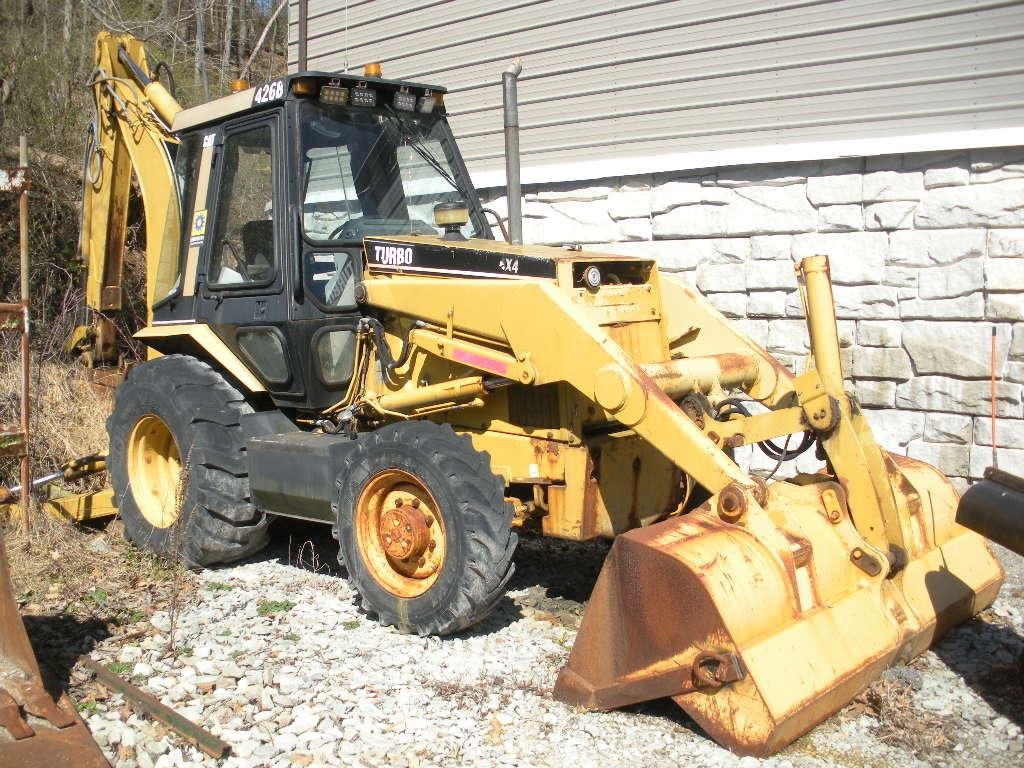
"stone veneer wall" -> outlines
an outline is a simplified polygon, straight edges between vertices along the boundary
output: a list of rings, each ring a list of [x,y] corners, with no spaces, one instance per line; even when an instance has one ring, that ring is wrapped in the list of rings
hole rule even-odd
[[[989,411],[990,334],[995,327],[997,344],[997,446],[999,466],[1024,475],[1024,420],[1022,414],[1024,355],[1024,147],[761,165],[525,187],[524,232],[527,243],[555,244],[580,243],[590,250],[654,257],[664,271],[680,273],[755,340],[792,367],[802,370],[807,343],[792,263],[803,256],[821,253],[830,255],[845,368],[883,446],[937,465],[961,487],[982,474],[992,457]],[[504,189],[483,190],[489,204],[504,214]],[[754,469],[775,466],[756,457]]]

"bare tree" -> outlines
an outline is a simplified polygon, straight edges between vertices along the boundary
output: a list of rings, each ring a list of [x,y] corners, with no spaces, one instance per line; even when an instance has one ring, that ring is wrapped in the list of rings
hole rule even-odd
[[[205,11],[202,0],[197,0],[195,10],[195,76],[202,82],[204,97],[207,101],[210,97],[209,82],[206,70],[205,47]]]
[[[224,30],[224,39],[220,80],[222,88],[229,77],[228,72],[231,68],[232,40],[232,31],[233,33],[232,20],[234,7],[233,0],[226,0],[226,4]]]
[[[249,57],[242,71],[240,77],[244,79],[248,78],[248,74],[251,67],[270,30],[273,26],[278,16],[287,4],[288,0],[282,0],[267,22],[255,44]]]
[[[71,35],[71,31],[73,11],[73,0],[65,0],[64,5],[63,19],[62,38],[65,43],[69,42]]]

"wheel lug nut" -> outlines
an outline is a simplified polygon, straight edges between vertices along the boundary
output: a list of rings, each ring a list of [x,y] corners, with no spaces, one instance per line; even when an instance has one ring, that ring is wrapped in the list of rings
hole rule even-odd
[[[420,557],[417,562],[420,567],[424,566],[426,562],[424,558]]]
[[[411,503],[413,507],[418,509],[420,506],[421,501],[417,498],[413,498],[415,499],[412,499]]]
[[[426,515],[425,518],[425,523],[427,527],[431,527],[432,526],[434,521],[432,517],[430,515]]]
[[[437,548],[435,547],[437,546],[436,541],[432,540],[431,540],[428,545],[428,548],[432,551]]]

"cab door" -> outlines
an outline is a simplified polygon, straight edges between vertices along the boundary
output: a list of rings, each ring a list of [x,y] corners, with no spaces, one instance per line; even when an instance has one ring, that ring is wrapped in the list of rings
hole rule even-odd
[[[288,303],[285,291],[288,258],[288,239],[285,232],[286,209],[281,110],[276,110],[226,124],[218,137],[207,207],[206,233],[198,283],[197,319],[208,323],[276,397],[301,397],[304,387],[300,370],[294,363],[283,328],[287,319]]]

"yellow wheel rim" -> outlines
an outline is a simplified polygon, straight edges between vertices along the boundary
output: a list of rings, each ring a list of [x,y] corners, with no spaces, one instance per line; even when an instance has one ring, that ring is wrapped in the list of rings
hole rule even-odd
[[[154,415],[146,415],[136,423],[129,437],[127,449],[127,466],[129,485],[139,511],[150,524],[157,528],[169,528],[178,518],[180,510],[179,495],[182,471],[179,448],[170,430],[162,419]]]
[[[446,556],[446,529],[443,516],[434,498],[418,478],[401,470],[389,469],[375,475],[365,486],[356,503],[353,523],[357,545],[362,558],[376,582],[393,595],[403,598],[418,597],[430,589],[438,579]]]

